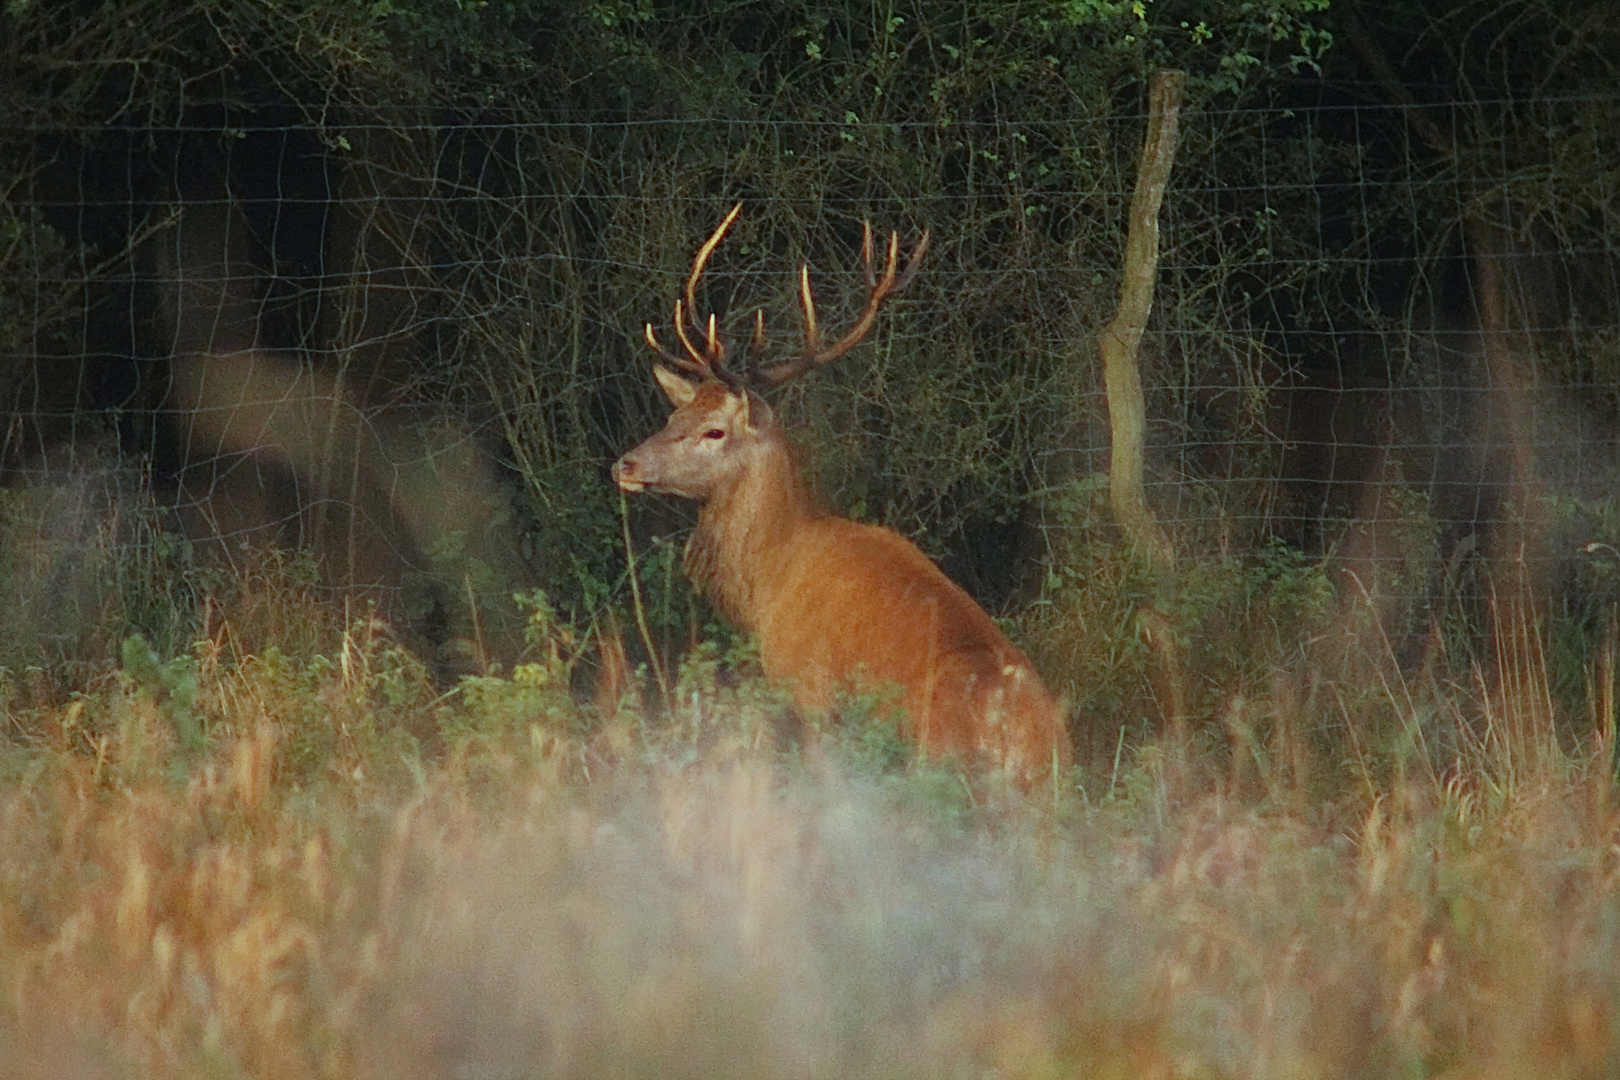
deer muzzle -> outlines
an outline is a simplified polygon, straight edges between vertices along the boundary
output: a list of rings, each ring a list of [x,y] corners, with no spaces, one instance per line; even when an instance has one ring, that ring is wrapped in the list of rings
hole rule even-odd
[[[638,464],[633,457],[626,455],[615,462],[612,470],[615,481],[622,490],[633,493],[645,491],[648,484],[636,475],[638,470]]]

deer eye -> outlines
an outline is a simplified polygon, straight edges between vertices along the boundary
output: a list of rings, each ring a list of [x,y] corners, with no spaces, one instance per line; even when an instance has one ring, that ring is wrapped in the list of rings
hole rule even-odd
[[[724,439],[725,433],[722,429],[716,428],[711,428],[704,433],[703,438],[708,439]]]

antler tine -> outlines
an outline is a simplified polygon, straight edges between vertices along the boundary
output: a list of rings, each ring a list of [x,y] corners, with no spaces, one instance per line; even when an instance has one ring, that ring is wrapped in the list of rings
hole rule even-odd
[[[764,326],[763,309],[756,309],[756,315],[754,328],[750,343],[749,370],[757,370],[767,347],[767,343]]]
[[[930,235],[929,230],[924,230],[919,239],[908,261],[906,268],[899,276],[890,289],[890,294],[897,294],[908,288],[914,279],[920,267],[921,262],[929,247]]]
[[[871,225],[869,220],[863,220],[863,236],[861,252],[864,277],[869,290],[876,289],[878,283],[873,270],[873,241]],[[897,252],[897,233],[891,233],[890,240],[890,263],[892,267]]]
[[[717,322],[717,316],[711,312],[708,320],[706,350],[709,363],[716,369],[723,367],[725,359],[725,347],[719,336]]]
[[[712,358],[697,347],[688,335],[685,324],[685,315],[681,299],[677,299],[674,304],[673,322],[677,337],[700,373],[710,373],[712,369]]]
[[[704,375],[708,372],[707,366],[667,350],[658,339],[652,324],[647,322],[644,331],[645,339],[651,348],[667,363],[674,367],[692,374]]]
[[[709,259],[741,212],[743,204],[739,202],[732,209],[699,250],[693,261],[693,265],[686,284],[685,295],[688,315],[692,320],[692,326],[701,335],[705,329],[698,320],[695,290]]]
[[[819,350],[820,344],[819,328],[810,283],[808,263],[801,266],[800,281],[800,301],[805,323],[805,354],[813,354]]]
[[[872,233],[868,223],[864,229],[862,251],[863,269],[869,291],[868,301],[852,328],[832,345],[822,348],[807,264],[800,269],[800,302],[805,322],[805,346],[802,355],[792,360],[766,368],[757,369],[755,377],[767,387],[778,386],[815,367],[821,366],[840,358],[864,338],[869,331],[883,302],[890,296],[905,289],[913,280],[928,246],[929,232],[922,234],[903,271],[898,269],[899,233],[890,233],[885,269],[880,279],[874,271]]]

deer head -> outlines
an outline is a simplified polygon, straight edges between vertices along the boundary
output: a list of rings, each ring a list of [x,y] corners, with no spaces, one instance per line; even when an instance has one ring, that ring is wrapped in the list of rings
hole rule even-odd
[[[705,502],[717,492],[736,485],[739,477],[772,448],[782,449],[773,413],[760,394],[812,369],[838,360],[868,334],[884,301],[912,283],[930,239],[925,230],[903,268],[899,267],[899,235],[891,233],[881,275],[875,265],[873,235],[869,222],[863,229],[862,260],[869,295],[864,309],[848,332],[830,344],[823,343],[807,266],[800,267],[799,294],[805,341],[797,357],[766,366],[760,362],[768,349],[762,311],[756,311],[750,350],[753,360],[742,376],[727,367],[727,350],[712,312],[705,321],[698,319],[695,292],[710,257],[741,212],[737,204],[696,254],[684,291],[673,304],[673,326],[681,351],[666,349],[650,322],[645,329],[645,341],[664,362],[655,366],[654,376],[676,409],[663,430],[621,458],[614,466],[614,477],[623,490],[665,492]]]

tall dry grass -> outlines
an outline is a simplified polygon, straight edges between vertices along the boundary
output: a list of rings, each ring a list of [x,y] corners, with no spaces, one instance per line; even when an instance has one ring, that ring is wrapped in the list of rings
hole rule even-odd
[[[203,604],[202,643],[177,657],[125,642],[122,671],[72,696],[1,688],[10,738],[0,755],[0,1067],[2,1077],[1318,1077],[1605,1077],[1620,1074],[1620,890],[1612,655],[1591,664],[1587,716],[1560,717],[1535,616],[1517,600],[1494,612],[1495,655],[1463,681],[1399,669],[1384,646],[1265,685],[1241,668],[1234,689],[1163,737],[1126,741],[1032,798],[909,760],[893,734],[858,721],[784,743],[781,694],[725,675],[712,650],[698,653],[648,712],[622,669],[595,704],[576,703],[577,643],[536,609],[534,663],[445,692],[375,621],[340,627],[272,561]]]
[[[128,675],[103,690],[30,712],[31,738],[0,756],[0,1075],[22,1077],[1008,1076],[1013,1077],[1613,1076],[1620,1070],[1617,860],[1612,713],[1587,743],[1560,736],[1528,649],[1508,672],[1442,693],[1390,692],[1413,737],[1392,749],[1343,739],[1343,754],[1325,752],[1309,706],[1285,686],[1227,710],[1293,720],[1280,734],[1221,747],[1156,742],[1123,749],[1118,762],[1028,799],[872,752],[873,739],[833,735],[778,751],[775,696],[689,674],[671,715],[594,717],[568,693],[566,655],[445,697],[379,642],[355,639],[332,662],[198,653],[186,701],[160,678]],[[188,708],[202,737],[187,744],[179,709]]]

